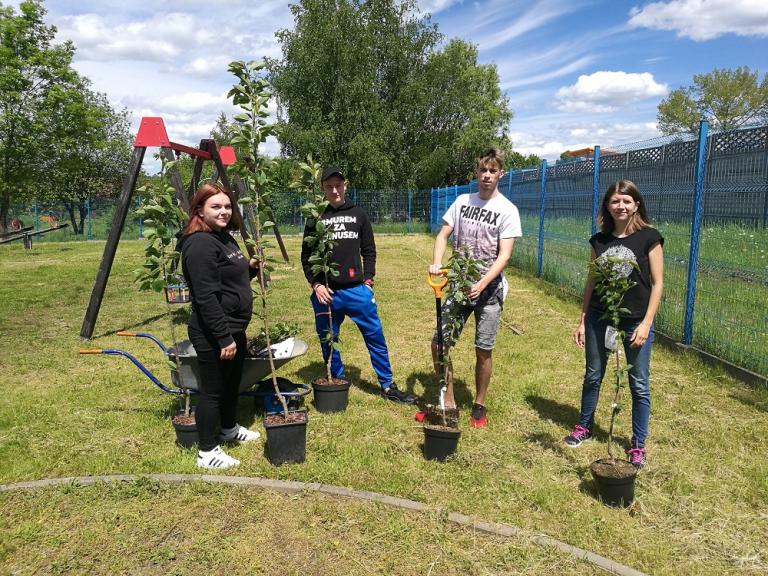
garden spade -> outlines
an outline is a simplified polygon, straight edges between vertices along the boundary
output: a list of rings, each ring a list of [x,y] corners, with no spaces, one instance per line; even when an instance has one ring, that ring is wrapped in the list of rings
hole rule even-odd
[[[436,310],[437,334],[438,360],[440,371],[440,386],[441,384],[439,405],[441,410],[445,410],[444,398],[447,388],[445,378],[444,349],[443,342],[442,315],[442,290],[447,283],[447,277],[445,274],[446,270],[442,270],[439,275],[427,274],[427,284],[434,289],[435,294]]]

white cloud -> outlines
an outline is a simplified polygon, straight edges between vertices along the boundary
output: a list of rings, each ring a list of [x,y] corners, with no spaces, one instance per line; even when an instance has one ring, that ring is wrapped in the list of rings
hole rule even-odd
[[[215,38],[212,32],[201,26],[191,14],[172,13],[157,15],[149,19],[132,21],[114,25],[110,24],[106,18],[95,14],[85,14],[61,17],[57,23],[58,31],[57,38],[72,40],[77,48],[77,58],[81,60],[111,61],[116,60],[142,60],[168,62],[177,57],[190,47],[197,47],[211,44]]]
[[[587,55],[549,71],[537,74],[518,74],[508,80],[502,82],[500,86],[502,90],[535,84],[537,84],[573,73],[589,65],[594,59],[592,55]],[[502,75],[509,78],[509,74]]]
[[[479,44],[480,50],[489,50],[506,43],[513,39],[524,35],[568,13],[575,11],[579,7],[577,2],[564,2],[556,0],[543,0],[536,3],[527,11],[505,28],[497,32],[484,35]],[[489,24],[486,18],[475,27],[487,29]]]
[[[556,161],[564,151],[599,146],[604,150],[621,145],[647,140],[661,135],[654,122],[625,123],[619,122],[591,123],[582,123],[544,124],[538,121],[537,126],[542,128],[536,132],[527,131],[511,131],[513,149],[524,155],[534,154],[551,162]]]
[[[436,14],[462,1],[463,0],[420,0],[418,4],[421,11],[431,14]]]
[[[642,27],[670,31],[676,31],[678,36],[691,38],[696,41],[706,41],[729,33],[744,36],[753,36],[764,37],[768,36],[768,2],[764,0],[671,0],[667,2],[654,2],[642,7],[633,7],[630,12],[629,26],[638,28]]]
[[[181,71],[188,74],[203,77],[215,75],[227,72],[229,63],[235,59],[226,55],[208,55],[196,58],[181,67]]]
[[[589,75],[580,75],[575,85],[560,88],[556,93],[556,107],[563,111],[571,112],[602,113],[615,111],[632,103],[649,98],[663,96],[667,94],[669,90],[668,86],[656,82],[651,73],[628,73],[621,71],[599,71]]]

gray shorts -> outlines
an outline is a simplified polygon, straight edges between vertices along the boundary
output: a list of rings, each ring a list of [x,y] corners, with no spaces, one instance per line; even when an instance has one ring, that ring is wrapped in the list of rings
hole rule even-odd
[[[480,349],[489,351],[494,348],[503,308],[502,301],[494,298],[492,303],[473,306],[459,306],[456,315],[460,325],[454,329],[452,325],[451,306],[447,303],[442,303],[443,345],[454,346],[470,315],[474,313],[476,325],[475,342],[475,347]],[[437,345],[437,329],[431,341]]]

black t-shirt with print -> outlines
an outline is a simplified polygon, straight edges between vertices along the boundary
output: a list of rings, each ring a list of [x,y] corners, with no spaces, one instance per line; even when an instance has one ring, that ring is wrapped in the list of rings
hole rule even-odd
[[[651,281],[649,257],[649,252],[655,244],[660,243],[663,247],[664,239],[656,228],[643,228],[626,237],[618,238],[609,233],[600,232],[591,237],[589,241],[598,257],[604,254],[636,261],[639,269],[632,269],[630,280],[636,284],[626,292],[621,306],[628,309],[631,313],[622,315],[629,318],[641,318],[645,315],[650,297]],[[599,295],[593,292],[589,305],[590,309],[603,312],[604,308],[600,300]]]

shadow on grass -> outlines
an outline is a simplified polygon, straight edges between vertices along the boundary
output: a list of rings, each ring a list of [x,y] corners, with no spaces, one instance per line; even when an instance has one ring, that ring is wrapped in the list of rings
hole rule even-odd
[[[569,431],[578,421],[580,415],[578,409],[571,405],[566,405],[550,399],[535,395],[528,395],[525,399],[528,404],[539,413],[541,418],[562,426]],[[608,431],[595,422],[593,433],[593,437],[597,440],[603,442],[607,442],[608,436]],[[627,436],[620,436],[614,432],[614,441],[617,445],[629,448],[630,440]]]
[[[115,335],[119,332],[124,331],[131,331],[149,325],[168,316],[164,313],[152,316],[131,325],[114,330],[101,333],[93,337],[93,339]],[[171,314],[172,319],[174,326],[181,327],[186,326],[190,315],[190,309],[186,306],[182,308],[173,308]],[[182,341],[187,339],[186,330],[179,336]],[[167,345],[173,344],[169,342]]]
[[[580,481],[577,489],[584,494],[590,496],[596,500],[600,501],[598,493],[588,465],[583,465],[581,466],[577,466],[574,470],[579,477]]]
[[[421,384],[424,389],[424,393],[419,402],[420,407],[429,404],[437,405],[439,403],[440,385],[438,378],[434,372],[421,372],[413,372],[406,378],[404,386],[407,391],[415,394],[414,390],[417,383]],[[473,402],[473,395],[469,390],[464,380],[460,378],[454,378],[454,396],[458,408],[470,408]]]
[[[757,389],[749,391],[734,390],[729,393],[730,397],[744,405],[761,412],[768,412],[768,389]]]

